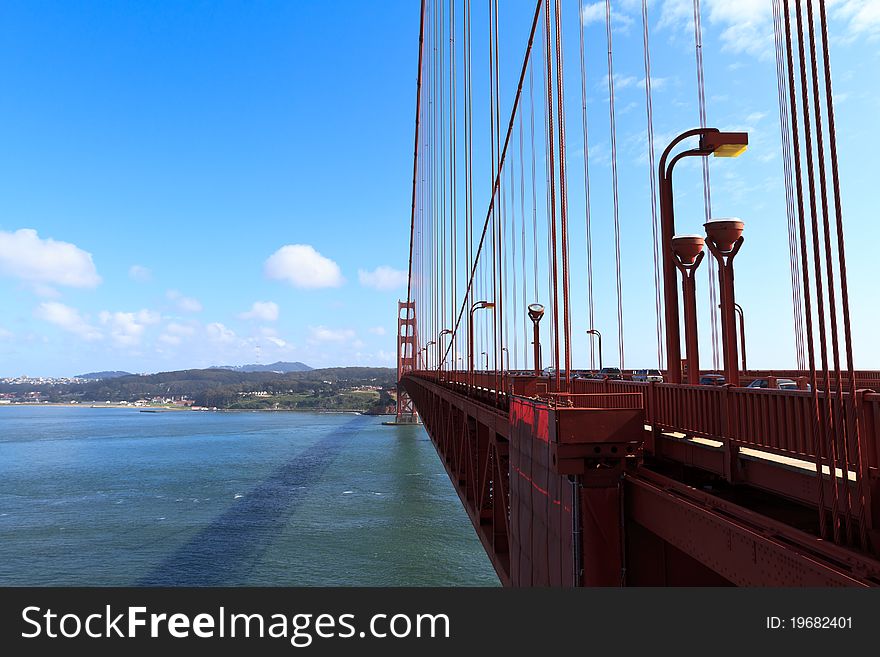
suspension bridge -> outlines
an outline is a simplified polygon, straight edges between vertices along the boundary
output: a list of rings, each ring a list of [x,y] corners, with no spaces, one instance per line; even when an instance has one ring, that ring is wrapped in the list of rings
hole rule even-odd
[[[607,106],[588,106],[583,1],[537,0],[517,23],[497,0],[421,0],[407,299],[398,303],[398,424],[422,422],[502,583],[513,586],[880,586],[880,376],[880,371],[859,370],[854,363],[826,7],[824,0],[772,0],[780,137],[788,244],[778,249],[789,256],[795,368],[747,370],[747,340],[733,271],[737,254],[749,248],[746,221],[712,216],[710,158],[747,154],[749,134],[707,124],[700,2],[693,2],[693,57],[699,112],[678,136],[654,147],[650,3],[641,0],[641,62],[644,68],[644,113],[652,262],[641,263],[653,285],[650,304],[638,321],[655,325],[657,357],[651,368],[634,370],[625,358],[623,242],[621,196],[635,192],[620,185],[616,132],[614,10],[610,0],[590,5],[604,10]],[[693,234],[676,229],[673,169],[688,157],[702,168],[703,231]],[[591,213],[589,111],[607,116],[610,147],[610,213]],[[612,347],[614,367],[604,367],[595,285],[613,279],[616,343]],[[599,220],[610,226],[613,267],[597,268],[593,241]],[[572,334],[574,313],[587,318],[587,336]],[[575,230],[585,246],[573,271],[572,243]],[[700,357],[700,331],[712,350]],[[575,354],[579,340],[590,350]],[[576,34],[578,48],[564,45]]]

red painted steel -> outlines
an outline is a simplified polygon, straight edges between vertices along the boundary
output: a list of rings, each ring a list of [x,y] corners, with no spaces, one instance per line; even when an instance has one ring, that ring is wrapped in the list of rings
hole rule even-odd
[[[418,343],[417,338],[416,321],[414,312],[415,302],[398,302],[397,343],[397,373],[399,382],[408,373],[416,369],[415,360],[415,347]],[[402,424],[418,422],[418,415],[409,396],[404,389],[398,386],[397,399],[396,422]]]
[[[554,472],[551,460],[550,430],[551,412],[548,404],[537,404],[515,397],[510,410],[510,479],[512,583],[518,586],[572,586],[575,582],[572,486],[566,478]]]
[[[446,67],[435,43],[449,37],[450,62],[455,60],[455,19],[442,27],[443,3],[421,14],[408,293],[398,318],[398,417],[420,415],[482,543],[504,585],[880,585],[880,372],[854,370],[824,2],[815,16],[811,2],[774,4],[780,98],[788,94],[783,143],[789,206],[790,252],[805,307],[795,309],[799,370],[746,370],[743,311],[738,342],[732,261],[743,242],[739,220],[710,221],[707,202],[707,241],[720,269],[723,358],[723,385],[700,385],[694,271],[702,255],[701,236],[675,236],[672,170],[683,157],[703,157],[705,181],[708,155],[737,155],[748,145],[748,135],[703,127],[682,133],[665,149],[658,163],[660,223],[667,365],[663,383],[633,381],[633,371],[603,379],[572,373],[564,103],[563,26],[560,0],[536,0],[502,148],[498,0],[489,4],[491,188],[481,233],[466,229],[464,266],[456,272],[457,238],[446,244],[447,202],[456,194],[454,126],[448,136],[453,154],[447,183],[445,151],[435,152],[436,131],[449,111],[452,127],[458,107],[434,95],[447,78],[454,89],[456,66]],[[538,288],[538,232],[534,230],[533,364],[510,372],[518,351],[516,328],[512,345],[506,332],[523,317],[505,317],[510,278],[516,296],[518,269],[510,273],[505,237],[517,221],[517,207],[503,180],[513,181],[517,158],[506,159],[528,72],[529,109],[544,105],[547,209],[547,298],[552,299],[549,351],[541,347],[537,321],[544,310]],[[468,228],[473,208],[470,2],[463,19],[466,88],[465,125]],[[683,384],[675,254],[683,271],[688,383]],[[474,345],[473,321],[459,334],[466,309],[494,308],[491,324]],[[436,345],[434,370],[417,356],[416,310],[423,317],[424,349]],[[494,349],[494,370],[475,371],[475,349]],[[419,141],[420,108],[428,105],[431,137]],[[532,223],[537,226],[534,137],[532,155]],[[623,359],[622,295],[618,284],[618,321],[621,368]],[[536,98],[531,81],[535,67],[543,79],[542,98]],[[530,61],[538,28],[543,37],[537,63]],[[429,81],[421,103],[423,54]],[[521,197],[522,253],[526,251],[524,206]],[[680,150],[683,140],[698,137],[698,147]],[[606,3],[609,55],[611,62],[610,3]],[[767,379],[766,388],[742,388],[756,379]],[[523,152],[520,144],[520,193],[523,197]],[[454,291],[462,278],[468,282],[460,299]],[[776,388],[787,377],[798,389]],[[554,367],[541,371],[542,353]],[[491,249],[483,250],[491,222]],[[434,46],[424,50],[426,32]],[[819,48],[825,77],[819,76]],[[831,168],[831,195],[825,167]],[[644,40],[648,68],[646,19]]]
[[[805,462],[813,458],[811,442],[804,437],[811,411],[809,392],[580,379],[571,380],[571,392],[557,392],[554,378],[515,374],[419,371],[404,376],[403,384],[418,405],[429,433],[503,584],[518,586],[605,586],[646,584],[835,585],[880,586],[877,532],[878,511],[870,505],[878,490],[880,394],[862,393],[848,401],[869,447],[864,453],[870,478],[865,513],[873,546],[868,553],[823,542],[804,527],[794,506],[790,521],[762,514],[656,473],[662,462],[675,462],[704,472],[740,488],[767,491],[803,505],[816,506],[815,472],[771,459],[777,455]],[[723,551],[719,547],[724,536],[737,538]],[[666,544],[662,558],[646,551]],[[748,564],[746,556],[759,553],[764,556]],[[834,482],[826,475],[823,486],[830,490]],[[757,450],[754,454],[740,454],[742,448]],[[628,560],[635,568],[626,576]]]

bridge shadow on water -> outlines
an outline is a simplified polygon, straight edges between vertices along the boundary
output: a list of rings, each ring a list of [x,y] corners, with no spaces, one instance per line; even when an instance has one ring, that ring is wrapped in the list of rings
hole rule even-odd
[[[368,418],[358,417],[332,431],[279,467],[268,477],[169,556],[144,577],[134,584],[138,586],[212,586],[239,585],[244,581],[254,562],[267,548],[288,520],[305,500],[312,486],[330,466],[355,432],[370,422]]]

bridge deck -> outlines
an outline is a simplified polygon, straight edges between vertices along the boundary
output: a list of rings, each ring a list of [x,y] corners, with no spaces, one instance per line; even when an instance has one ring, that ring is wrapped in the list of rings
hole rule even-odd
[[[556,536],[562,524],[535,513],[534,500],[517,497],[518,480],[525,475],[510,455],[528,450],[530,467],[545,444],[548,472],[539,473],[546,486],[529,482],[540,490],[559,485],[559,506],[581,503],[569,515],[621,508],[621,562],[590,578],[590,567],[583,562],[577,584],[651,584],[686,583],[757,585],[880,585],[878,518],[870,500],[878,498],[880,393],[844,394],[844,408],[833,411],[848,428],[837,459],[818,453],[812,436],[816,398],[822,403],[825,394],[799,390],[769,390],[584,379],[572,380],[569,391],[556,391],[554,379],[516,374],[419,371],[408,374],[401,381],[416,404],[452,480],[504,584],[544,584],[546,566],[527,577],[511,568],[533,554],[511,558],[511,547],[523,551],[515,535],[524,516],[529,525],[529,546],[534,547],[536,525]],[[588,460],[587,448],[599,451],[599,444],[580,439],[622,408],[643,413],[641,443],[633,453],[614,455],[604,442],[600,459]],[[542,440],[536,425],[524,427],[511,408],[524,402],[548,409],[552,418],[562,417],[566,409],[596,412],[568,424],[563,437],[559,418]],[[580,535],[540,541],[561,550],[557,560],[564,564],[573,549],[575,566],[590,550],[586,525],[574,519],[572,527]],[[818,521],[820,501],[830,522],[839,524],[834,541],[820,538]],[[617,502],[591,501],[584,489],[614,490]],[[612,475],[604,481],[588,483],[592,468],[605,468]],[[559,472],[574,460],[581,457],[587,469]],[[563,570],[545,583],[569,585]],[[608,554],[616,548],[612,542],[592,554]],[[866,546],[859,543],[861,523],[865,523]],[[570,496],[566,482],[578,486]],[[657,549],[665,555],[659,564]]]

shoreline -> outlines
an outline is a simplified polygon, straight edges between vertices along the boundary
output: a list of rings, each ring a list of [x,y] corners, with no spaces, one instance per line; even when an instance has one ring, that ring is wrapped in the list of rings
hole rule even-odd
[[[42,403],[18,402],[0,404],[0,409],[7,407],[54,407],[100,409],[124,409],[141,411],[210,412],[289,412],[335,414],[357,414],[380,417],[396,415],[392,413],[380,413],[372,414],[360,409],[307,409],[285,408],[239,409],[215,408],[198,408],[170,406],[138,406],[119,404],[111,404],[95,402],[71,403],[50,402]]]

